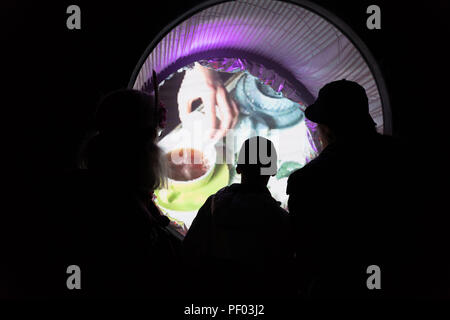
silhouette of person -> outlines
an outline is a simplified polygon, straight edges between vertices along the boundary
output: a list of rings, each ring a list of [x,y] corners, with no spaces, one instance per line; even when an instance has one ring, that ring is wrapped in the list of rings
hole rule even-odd
[[[277,158],[275,148],[271,141],[258,136],[245,141],[240,151],[236,171],[242,175],[241,183],[228,186],[209,197],[196,216],[183,242],[184,255],[190,260],[199,263],[193,268],[201,271],[194,286],[203,280],[210,286],[207,290],[211,294],[251,296],[272,295],[276,296],[288,294],[288,277],[289,259],[293,258],[293,249],[290,237],[290,222],[289,215],[271,195],[267,187],[268,180],[277,172]],[[208,262],[213,261],[212,269]]]
[[[87,169],[81,176],[79,195],[74,204],[76,210],[71,222],[71,230],[73,247],[70,253],[71,261],[79,262],[83,275],[83,293],[93,297],[160,296],[166,294],[171,290],[169,282],[171,267],[176,265],[181,251],[181,241],[169,227],[169,220],[159,212],[152,200],[153,190],[164,183],[164,163],[162,159],[161,152],[156,143],[160,123],[164,115],[162,106],[156,102],[153,96],[134,90],[118,90],[107,95],[99,105],[95,119],[96,134],[87,144],[85,157]]]
[[[395,138],[378,134],[375,123],[369,113],[367,96],[363,87],[356,83],[344,79],[327,84],[319,92],[317,100],[307,108],[305,114],[308,119],[318,124],[325,147],[319,156],[291,175],[288,180],[287,192],[289,196],[288,207],[295,222],[295,235],[298,284],[303,294],[310,297],[340,298],[345,297],[381,297],[404,296],[408,290],[410,271],[413,264],[411,258],[414,245],[413,226],[415,222],[414,213],[405,207],[406,198],[412,195],[411,171],[404,156],[404,147]],[[369,276],[367,269],[372,264],[381,268],[381,290],[369,290],[366,283]]]

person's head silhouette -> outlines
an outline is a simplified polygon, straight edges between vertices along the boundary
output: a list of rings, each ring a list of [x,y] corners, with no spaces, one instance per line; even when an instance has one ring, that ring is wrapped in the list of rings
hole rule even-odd
[[[101,174],[129,188],[151,191],[159,186],[163,178],[163,169],[161,153],[155,142],[158,134],[159,117],[160,113],[154,97],[140,91],[127,89],[113,92],[106,96],[101,102],[98,108],[95,119],[95,126],[98,134],[89,141],[87,149],[87,166],[89,171]]]
[[[243,184],[249,184],[253,185],[266,186],[270,177],[275,175],[277,171],[277,156],[275,148],[272,142],[265,138],[258,136],[248,139],[244,142],[238,156],[238,163],[235,171],[242,176],[241,180]]]
[[[356,82],[350,81],[344,79],[328,83],[320,89],[318,96],[315,102],[308,107],[305,112],[306,118],[318,124],[322,132],[330,139],[337,138],[342,136],[359,135],[376,131],[376,125],[369,113],[369,109],[368,98],[364,88]]]

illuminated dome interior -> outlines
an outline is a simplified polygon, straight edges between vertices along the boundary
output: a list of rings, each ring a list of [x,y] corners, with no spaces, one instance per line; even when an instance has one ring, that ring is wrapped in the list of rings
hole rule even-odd
[[[209,1],[191,10],[167,27],[152,41],[136,67],[128,87],[149,92],[153,92],[152,71],[156,71],[161,94],[169,99],[176,97],[169,103],[168,116],[174,124],[158,144],[168,153],[182,146],[181,140],[187,135],[183,130],[187,123],[180,124],[176,109],[178,92],[182,91],[175,78],[188,73],[195,61],[224,75],[235,74],[227,79],[227,90],[234,99],[240,100],[240,115],[235,130],[240,141],[236,143],[239,147],[243,140],[251,136],[247,133],[249,128],[260,128],[256,135],[261,135],[273,140],[276,146],[278,155],[278,173],[269,182],[268,187],[273,197],[278,200],[283,208],[287,209],[286,185],[289,174],[304,165],[319,153],[322,145],[314,123],[301,116],[306,107],[316,99],[319,89],[327,83],[335,80],[344,79],[355,81],[364,87],[369,99],[369,111],[377,126],[377,130],[386,134],[391,134],[391,119],[389,101],[384,82],[376,62],[366,47],[353,31],[335,16],[314,4],[301,0],[295,3],[270,0]],[[156,191],[156,202],[167,215],[188,228],[200,207],[210,195],[227,185],[240,182],[240,178],[233,169],[216,162],[209,181],[203,185],[199,182],[183,182],[188,188],[173,191],[175,187]],[[252,118],[252,110],[258,109],[259,115],[270,112],[276,126],[272,127],[259,116]],[[184,91],[196,91],[199,87],[195,84]],[[253,84],[253,93],[248,96],[247,88]],[[254,106],[253,101],[259,101],[264,105]],[[234,147],[231,159],[237,154]],[[244,115],[250,109],[250,116]]]
[[[307,1],[287,2],[268,0],[239,0],[223,2],[208,2],[190,11],[166,28],[150,45],[136,68],[129,86],[141,90],[151,90],[151,70],[156,70],[160,82],[184,66],[195,61],[208,59],[237,58],[244,62],[242,67],[272,86],[276,90],[281,91],[290,99],[308,105],[316,98],[319,89],[325,84],[333,80],[344,79],[356,81],[364,87],[369,98],[370,112],[377,125],[378,132],[391,133],[390,110],[384,83],[375,61],[366,47],[346,25],[332,14]]]

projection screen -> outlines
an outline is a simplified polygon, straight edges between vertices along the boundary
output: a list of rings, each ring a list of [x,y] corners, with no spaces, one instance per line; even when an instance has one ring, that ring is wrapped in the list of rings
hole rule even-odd
[[[327,83],[339,79],[356,81],[364,87],[369,99],[369,109],[380,133],[391,134],[391,114],[385,84],[376,62],[365,45],[351,29],[335,16],[315,4],[305,1],[239,0],[235,1],[209,1],[191,10],[168,26],[152,41],[136,67],[129,84],[132,88],[149,92],[153,92],[152,69],[157,73],[161,97],[168,109],[168,127],[161,137],[159,144],[168,153],[187,147],[200,151],[208,162],[200,176],[187,177],[180,183],[171,178],[167,190],[156,190],[156,203],[175,223],[187,229],[207,197],[226,185],[240,181],[235,172],[235,156],[242,142],[250,136],[259,135],[267,137],[275,143],[278,155],[278,171],[276,176],[271,178],[268,187],[274,197],[285,207],[287,203],[285,188],[287,177],[293,170],[300,168],[320,152],[321,142],[316,131],[316,125],[304,118],[303,110],[316,99],[320,88]],[[195,91],[199,87],[194,80],[189,82],[196,68],[206,68],[214,72],[229,96],[238,105],[239,113],[235,127],[232,147],[227,139],[213,140],[214,148],[188,145],[186,138],[197,126],[192,123],[204,124],[205,105],[197,103],[187,120],[181,121],[180,97],[183,93]],[[220,157],[229,157],[227,161],[221,161]]]

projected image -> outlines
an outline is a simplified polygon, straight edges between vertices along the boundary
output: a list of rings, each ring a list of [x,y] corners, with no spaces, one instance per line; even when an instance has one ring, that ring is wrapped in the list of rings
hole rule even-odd
[[[208,197],[227,185],[240,182],[240,175],[236,173],[237,155],[244,141],[253,136],[261,136],[271,140],[274,144],[278,155],[276,175],[270,178],[268,188],[274,198],[278,200],[283,208],[287,208],[286,184],[289,174],[305,165],[308,161],[316,156],[317,152],[309,134],[303,111],[306,106],[288,99],[268,85],[247,71],[229,72],[220,72],[197,63],[182,69],[168,77],[160,86],[160,96],[168,110],[167,125],[160,138],[159,145],[165,152],[169,167],[167,188],[155,190],[155,202],[170,219],[187,231],[199,209]]]

